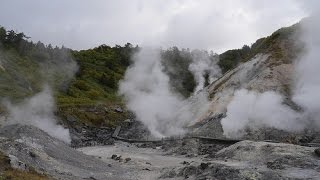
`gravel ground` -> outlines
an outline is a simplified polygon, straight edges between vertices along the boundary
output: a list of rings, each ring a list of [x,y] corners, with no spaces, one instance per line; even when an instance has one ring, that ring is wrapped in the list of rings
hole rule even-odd
[[[165,153],[160,147],[154,148],[139,148],[135,145],[123,142],[117,142],[113,145],[107,146],[88,147],[77,149],[87,155],[94,156],[111,165],[112,166],[120,166],[126,169],[129,169],[128,173],[131,179],[146,179],[144,180],[157,179],[161,175],[163,171],[179,167],[183,167],[183,164],[190,163],[197,164],[201,161],[199,157],[188,158],[183,156],[170,156]],[[111,159],[112,155],[122,156],[119,160]],[[127,157],[131,159],[127,163],[126,161]]]

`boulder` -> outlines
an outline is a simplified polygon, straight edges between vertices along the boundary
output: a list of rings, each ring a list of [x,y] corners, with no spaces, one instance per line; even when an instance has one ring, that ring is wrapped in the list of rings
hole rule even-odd
[[[320,157],[320,148],[318,148],[314,150],[315,154]]]

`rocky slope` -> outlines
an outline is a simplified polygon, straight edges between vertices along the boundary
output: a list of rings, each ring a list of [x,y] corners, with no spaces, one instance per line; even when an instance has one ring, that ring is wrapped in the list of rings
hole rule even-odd
[[[252,54],[251,58],[245,59],[235,68],[227,72],[220,78],[208,86],[206,89],[209,94],[211,103],[207,114],[203,117],[191,128],[193,134],[200,135],[204,135],[212,137],[224,137],[220,121],[226,116],[227,107],[232,100],[236,91],[242,89],[246,89],[250,91],[261,93],[271,91],[281,95],[284,99],[282,103],[286,105],[291,109],[295,111],[299,111],[302,109],[291,100],[292,92],[292,88],[294,84],[293,78],[295,77],[294,70],[294,64],[296,59],[302,54],[303,48],[303,44],[297,41],[297,37],[300,32],[300,28],[299,23],[295,25],[287,28],[283,28],[277,31],[270,36],[259,40],[252,46]],[[317,132],[290,133],[270,128],[266,128],[256,132],[247,133],[243,138],[246,139],[262,140],[269,139],[280,141],[286,141],[293,138],[298,139],[305,139],[304,135],[309,136],[317,136]]]
[[[0,129],[0,151],[3,152],[11,158],[11,161],[16,162],[18,169],[26,170],[33,169],[39,173],[47,175],[56,179],[129,179],[126,175],[126,170],[118,167],[112,167],[98,159],[85,155],[70,147],[66,144],[56,139],[51,137],[46,133],[39,129],[32,126],[10,125]]]

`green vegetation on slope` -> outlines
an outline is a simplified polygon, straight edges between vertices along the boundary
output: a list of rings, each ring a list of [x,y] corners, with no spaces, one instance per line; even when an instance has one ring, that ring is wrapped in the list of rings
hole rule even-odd
[[[239,63],[244,62],[250,59],[259,53],[270,53],[272,57],[276,59],[284,62],[288,62],[292,59],[297,56],[302,49],[298,43],[296,43],[296,39],[300,29],[299,24],[294,25],[289,27],[285,27],[280,29],[276,31],[271,35],[267,37],[261,38],[254,43],[250,47],[246,45],[239,49],[230,50],[223,53],[219,55],[220,60],[219,61],[219,65],[224,73],[236,67]],[[282,62],[277,62],[280,63]]]
[[[173,47],[166,50],[161,51],[162,64],[164,68],[164,72],[169,76],[170,84],[174,91],[180,94],[184,97],[189,97],[194,90],[196,85],[196,83],[192,73],[188,69],[190,64],[192,61],[192,59],[190,51],[184,49],[180,50],[176,47]]]
[[[128,43],[123,47],[119,46],[111,47],[104,45],[98,47],[93,49],[78,51],[72,51],[73,58],[75,59],[79,66],[79,70],[76,74],[76,76],[70,84],[68,90],[64,93],[60,93],[58,97],[58,104],[62,105],[83,104],[90,104],[95,103],[98,101],[108,101],[112,102],[117,101],[121,101],[117,95],[117,91],[118,85],[119,80],[123,78],[125,72],[130,63],[130,56],[140,48],[134,47]]]
[[[28,41],[28,38],[22,33],[17,33],[13,31],[7,31],[2,27],[0,27],[0,100],[7,99],[16,102],[40,92],[44,84],[49,84],[54,91],[54,95],[57,103],[57,114],[64,120],[71,116],[75,117],[79,122],[91,125],[99,125],[113,126],[117,124],[117,121],[126,119],[127,113],[116,113],[113,109],[117,107],[125,107],[120,97],[117,96],[118,81],[123,78],[126,69],[130,64],[130,56],[139,49],[128,43],[124,46],[119,46],[111,47],[103,45],[93,49],[78,51],[73,51],[64,47],[57,47],[53,48],[50,44],[47,46],[40,42],[35,43]],[[107,114],[105,109],[109,109]],[[104,108],[95,108],[99,106]],[[98,109],[99,111],[91,109]]]
[[[103,45],[93,49],[78,51],[73,51],[72,55],[79,65],[79,69],[75,77],[71,82],[66,92],[60,92],[57,98],[59,109],[59,115],[65,119],[69,116],[72,116],[76,118],[82,123],[98,126],[115,126],[123,120],[127,119],[128,115],[127,112],[118,113],[113,110],[118,107],[125,107],[124,103],[121,98],[117,95],[118,83],[123,77],[127,67],[130,65],[130,58],[139,48],[128,43],[123,47],[119,46],[111,47]]]

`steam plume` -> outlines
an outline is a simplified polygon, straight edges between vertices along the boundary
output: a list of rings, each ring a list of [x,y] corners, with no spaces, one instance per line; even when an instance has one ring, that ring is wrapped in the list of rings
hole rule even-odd
[[[136,114],[137,118],[144,123],[155,137],[160,137],[178,135],[185,133],[184,127],[188,125],[193,120],[200,116],[200,114],[206,111],[208,107],[207,95],[203,93],[200,93],[189,100],[185,100],[173,93],[170,89],[168,76],[162,71],[163,67],[161,66],[160,51],[155,49],[150,49],[143,49],[133,57],[134,64],[126,72],[124,80],[120,84],[119,93],[124,95],[127,101],[127,107]]]
[[[207,74],[209,79],[208,79],[210,84],[211,83],[218,78],[221,74],[221,70],[219,66],[217,65],[218,59],[218,57],[213,55],[209,55],[207,52],[198,50],[194,50],[191,52],[192,58],[192,62],[189,66],[189,70],[192,72],[196,81],[197,85],[194,92],[198,92],[200,90],[204,88],[205,82],[205,75]]]
[[[248,128],[253,129],[257,129],[265,127],[270,127],[290,131],[299,131],[303,129],[305,125],[300,119],[300,115],[288,107],[282,104],[283,100],[281,95],[271,91],[262,93],[258,93],[253,91],[249,91],[245,89],[242,89],[235,92],[234,98],[227,108],[227,118],[222,119],[221,123],[224,131],[224,134],[228,137],[240,137],[245,134],[245,130]]]
[[[295,85],[294,90],[293,101],[300,105],[304,110],[304,119],[311,121],[315,125],[314,128],[320,128],[320,94],[319,96],[320,88],[320,70],[320,39],[319,35],[320,29],[320,23],[319,12],[301,22],[302,26],[302,30],[301,41],[304,43],[306,51],[305,53],[299,60],[295,66],[297,77],[297,81]]]
[[[37,127],[48,133],[50,135],[67,143],[70,143],[71,141],[69,130],[57,124],[57,119],[54,114],[55,110],[55,103],[51,87],[55,87],[59,89],[65,89],[72,78],[78,69],[78,65],[71,57],[68,49],[63,48],[56,54],[55,58],[49,60],[45,60],[39,63],[40,70],[39,70],[42,75],[37,81],[45,83],[43,90],[30,98],[25,99],[21,103],[15,104],[7,100],[7,101],[2,102],[5,106],[9,113],[9,115],[5,124],[17,124],[32,125]]]
[[[9,102],[4,103],[9,111],[8,124],[17,124],[32,125],[38,127],[46,132],[50,135],[59,139],[67,143],[71,142],[69,130],[62,127],[63,126],[58,125],[54,115],[55,105],[53,96],[49,86],[45,86],[42,92],[39,93],[30,98],[25,100],[21,104],[14,105]]]

